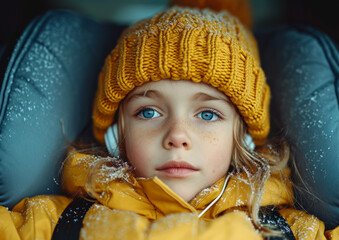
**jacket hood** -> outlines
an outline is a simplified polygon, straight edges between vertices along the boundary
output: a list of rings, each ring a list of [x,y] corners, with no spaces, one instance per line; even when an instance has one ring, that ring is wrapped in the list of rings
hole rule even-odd
[[[175,193],[157,177],[151,178],[134,178],[132,172],[127,164],[118,159],[110,158],[102,158],[73,151],[69,155],[65,163],[63,171],[63,188],[66,193],[73,195],[91,193],[95,192],[95,197],[98,202],[112,209],[130,211],[146,217],[151,220],[160,218],[172,213],[194,213],[199,214],[220,194],[225,181],[225,177],[219,180],[210,187],[203,190],[199,193],[189,202],[185,201]],[[206,219],[212,219],[222,213],[240,208],[246,207],[251,189],[249,178],[245,173],[231,173],[226,189],[221,197],[202,217]],[[288,182],[283,180],[289,175],[289,171],[285,169],[282,174],[276,174],[271,176],[266,183],[264,193],[261,202],[261,206],[274,205],[289,205],[293,203],[293,198],[291,186]],[[96,167],[100,165],[100,161],[108,161],[115,164],[110,165],[104,164],[96,172]]]

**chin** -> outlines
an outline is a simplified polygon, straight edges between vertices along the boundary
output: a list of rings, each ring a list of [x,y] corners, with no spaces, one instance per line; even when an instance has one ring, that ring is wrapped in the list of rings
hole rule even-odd
[[[195,195],[194,194],[190,194],[186,192],[182,193],[177,193],[177,195],[181,197],[181,198],[187,202],[189,202],[193,199]]]
[[[189,202],[197,195],[195,194],[190,194],[186,192],[182,194],[176,192],[178,196],[179,196],[184,200],[187,202]]]
[[[166,185],[175,193],[180,197],[187,202],[190,202],[200,191],[200,189],[196,189],[196,187],[192,187],[192,185],[189,186],[185,186],[185,184],[175,183],[177,184],[169,183],[165,182]]]

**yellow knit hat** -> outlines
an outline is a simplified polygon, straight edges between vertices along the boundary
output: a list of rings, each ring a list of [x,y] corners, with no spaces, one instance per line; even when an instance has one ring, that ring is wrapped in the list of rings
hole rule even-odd
[[[113,122],[115,113],[124,97],[136,87],[150,81],[156,81],[164,79],[181,80],[190,80],[197,83],[202,82],[210,85],[225,93],[237,108],[248,126],[249,132],[252,136],[256,144],[262,144],[269,131],[269,111],[270,91],[260,64],[257,46],[253,36],[247,28],[243,26],[237,18],[225,11],[217,13],[206,9],[202,10],[177,7],[172,7],[167,10],[158,14],[150,19],[139,22],[125,31],[115,48],[106,59],[103,69],[99,76],[99,83],[93,108],[94,135],[100,142],[104,143],[104,135],[107,129]]]

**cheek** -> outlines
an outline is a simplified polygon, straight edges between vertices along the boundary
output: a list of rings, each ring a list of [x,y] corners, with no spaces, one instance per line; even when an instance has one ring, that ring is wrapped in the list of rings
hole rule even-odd
[[[208,160],[207,164],[209,164],[211,173],[216,174],[216,178],[223,176],[227,171],[229,167],[231,160],[233,145],[233,139],[232,135],[228,135],[215,133],[209,139],[206,143],[208,145],[207,150],[208,151],[204,154]]]
[[[152,158],[153,160],[151,148],[152,145],[149,136],[148,137],[146,133],[141,132],[137,132],[131,131],[126,138],[126,149],[127,159],[131,165],[135,168],[135,172],[138,177],[149,177],[150,171],[149,172]]]
[[[231,160],[231,156],[230,151],[228,152],[223,151],[225,150],[221,150],[219,151],[215,151],[213,156],[212,154],[213,161],[211,161],[211,170],[213,174],[222,175],[224,175],[228,170]]]

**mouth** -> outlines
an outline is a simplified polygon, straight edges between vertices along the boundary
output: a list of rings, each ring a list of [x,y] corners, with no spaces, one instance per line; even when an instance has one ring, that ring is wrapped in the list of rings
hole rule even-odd
[[[186,162],[182,161],[172,161],[168,162],[158,168],[156,168],[157,171],[164,174],[169,177],[179,178],[183,178],[195,172],[199,171],[199,169]]]

